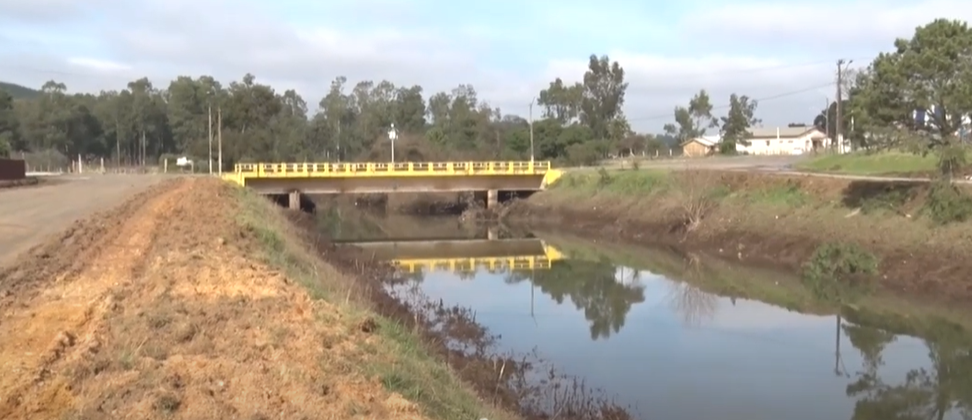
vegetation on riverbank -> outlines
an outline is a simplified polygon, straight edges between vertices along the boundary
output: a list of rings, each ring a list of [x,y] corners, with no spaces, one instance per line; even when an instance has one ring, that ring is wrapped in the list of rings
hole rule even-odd
[[[936,173],[938,160],[934,155],[924,155],[902,152],[867,153],[858,152],[849,154],[824,154],[810,158],[795,165],[797,169],[807,171],[836,173],[852,175],[898,175],[905,176],[910,174],[925,175]]]
[[[319,316],[321,322],[333,324],[352,336],[359,336],[360,345],[355,348],[328,352],[331,356],[321,359],[322,367],[343,372],[355,372],[364,380],[378,380],[390,392],[398,393],[419,406],[425,415],[443,420],[461,418],[512,418],[512,416],[485,403],[424,345],[419,334],[398,321],[377,314],[368,298],[369,282],[351,277],[324,261],[309,248],[314,245],[301,240],[302,236],[283,214],[281,210],[248,190],[236,189],[237,197],[242,204],[238,220],[241,230],[257,240],[260,254],[271,265],[278,268],[306,288],[311,297],[320,302],[324,302],[331,312]],[[361,400],[359,410],[365,407],[366,402]]]
[[[972,268],[964,256],[972,251],[972,224],[968,223],[972,208],[967,189],[930,183],[856,181],[817,177],[751,173],[703,171],[602,171],[570,172],[551,188],[513,206],[508,217],[531,219],[539,223],[568,225],[573,228],[646,242],[673,244],[691,249],[719,251],[742,260],[752,260],[800,270],[821,245],[845,243],[858,245],[877,256],[883,285],[891,288],[927,292],[931,290],[971,297],[964,270]]]

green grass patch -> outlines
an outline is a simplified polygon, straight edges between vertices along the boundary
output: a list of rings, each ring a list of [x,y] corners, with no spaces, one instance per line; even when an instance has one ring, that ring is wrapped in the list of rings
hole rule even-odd
[[[874,175],[920,173],[937,171],[937,157],[931,154],[924,156],[916,154],[901,152],[882,152],[880,153],[869,153],[831,154],[818,156],[797,164],[798,169],[817,172],[828,172],[855,175]]]
[[[343,314],[342,321],[356,324],[367,318],[375,319],[379,327],[376,331],[379,339],[376,345],[365,350],[359,360],[350,361],[350,368],[379,379],[388,391],[398,393],[420,406],[426,416],[442,420],[487,418],[492,419],[511,419],[508,414],[483,402],[472,389],[463,383],[444,362],[435,357],[421,341],[418,335],[394,320],[379,316],[370,309],[368,302],[359,302],[349,298],[355,283],[306,249],[292,226],[272,203],[247,189],[235,188],[236,198],[242,206],[237,219],[240,228],[252,234],[259,244],[260,256],[270,265],[282,271],[292,280],[304,286],[312,298],[324,300],[336,306]]]
[[[605,192],[619,194],[632,194],[645,195],[654,193],[664,189],[668,184],[670,172],[661,170],[612,170],[600,168],[596,170],[572,171],[566,172],[552,187],[556,190],[568,190],[572,192],[593,194],[597,192]]]
[[[749,202],[755,204],[765,204],[774,206],[789,207],[795,208],[804,206],[812,202],[813,198],[797,184],[790,184],[770,187],[741,192],[740,196],[744,198]]]

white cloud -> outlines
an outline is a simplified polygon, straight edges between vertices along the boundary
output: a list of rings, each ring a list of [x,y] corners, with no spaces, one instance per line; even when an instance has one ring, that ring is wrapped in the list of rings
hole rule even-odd
[[[124,64],[110,61],[91,58],[70,58],[66,61],[72,65],[79,67],[83,70],[93,70],[107,73],[130,70],[132,69],[132,67]]]
[[[792,3],[761,0],[757,2],[743,3],[725,3],[715,7],[702,9],[691,17],[692,31],[717,39],[760,43],[769,41],[785,47],[838,50],[859,47],[866,49],[876,48],[889,49],[896,37],[909,37],[915,28],[938,18],[960,19],[967,20],[972,18],[972,10],[966,0],[921,0],[917,1],[879,0]]]
[[[734,306],[725,299],[720,299],[717,311],[718,315],[712,317],[704,324],[708,327],[727,329],[752,330],[797,329],[812,329],[824,327],[832,327],[836,319],[832,316],[823,316],[803,314],[791,311],[758,301],[739,299]]]
[[[625,111],[639,129],[658,130],[676,105],[682,105],[701,88],[708,89],[716,106],[727,102],[730,92],[763,98],[831,82],[837,56],[875,55],[878,48],[890,46],[894,36],[908,36],[914,27],[932,19],[940,10],[969,15],[972,9],[961,9],[959,0],[932,0],[899,6],[870,2],[829,4],[725,4],[688,11],[683,19],[661,22],[637,10],[613,21],[603,12],[565,2],[554,8],[516,8],[506,4],[459,16],[429,16],[439,7],[431,1],[369,0],[357,4],[313,5],[297,0],[262,3],[247,1],[144,0],[136,3],[113,0],[100,0],[80,6],[61,0],[0,0],[0,21],[13,21],[17,30],[0,28],[4,44],[35,45],[27,49],[0,45],[0,64],[4,79],[36,87],[51,78],[64,82],[73,90],[119,89],[131,80],[145,75],[162,87],[177,74],[211,74],[228,83],[249,72],[280,89],[297,88],[311,104],[317,102],[335,76],[346,75],[350,81],[388,79],[397,84],[422,84],[428,94],[464,83],[473,84],[483,98],[507,112],[525,114],[529,100],[555,76],[574,81],[582,77],[590,51],[605,52],[624,66],[630,84]],[[811,120],[813,111],[834,96],[828,87],[763,102],[759,113],[769,125]],[[499,9],[538,16],[516,16],[517,24],[496,18]],[[54,23],[70,23],[70,38],[52,28]],[[98,20],[89,20],[93,9],[103,11]],[[582,25],[590,16],[596,24]],[[492,9],[491,19],[480,18]]]

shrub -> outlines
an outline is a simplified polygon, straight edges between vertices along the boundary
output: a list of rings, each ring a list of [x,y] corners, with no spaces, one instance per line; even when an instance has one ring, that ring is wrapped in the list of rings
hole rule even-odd
[[[940,180],[934,182],[931,188],[925,209],[930,218],[939,225],[943,225],[956,222],[965,222],[972,218],[972,198],[959,189],[957,186],[946,180]]]
[[[878,259],[872,254],[856,244],[844,243],[826,243],[817,248],[809,260],[803,265],[802,278],[804,284],[808,286],[819,299],[836,303],[844,303],[855,298],[868,290],[867,276],[876,274],[878,267]]]

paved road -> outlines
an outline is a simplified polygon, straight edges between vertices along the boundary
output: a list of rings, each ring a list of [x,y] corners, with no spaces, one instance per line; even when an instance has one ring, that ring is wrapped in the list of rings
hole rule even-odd
[[[74,221],[119,204],[126,198],[151,185],[163,180],[166,176],[152,175],[93,175],[89,177],[81,176],[64,176],[37,186],[6,189],[0,189],[0,254],[0,266],[5,265],[13,260],[17,255],[42,242],[49,236],[60,232],[69,227]]]

